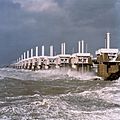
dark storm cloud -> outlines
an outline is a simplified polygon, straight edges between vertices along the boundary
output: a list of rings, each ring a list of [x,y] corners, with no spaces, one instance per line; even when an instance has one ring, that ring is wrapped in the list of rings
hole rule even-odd
[[[68,2],[66,2],[65,8],[68,12],[70,19],[74,21],[73,22],[77,25],[85,25],[83,26],[87,25],[88,27],[88,25],[94,27],[104,27],[105,24],[109,26],[112,22],[115,26],[116,13],[115,8],[116,0],[73,0],[75,1],[71,0],[68,0]]]
[[[70,47],[67,51],[71,52],[74,46],[76,51],[77,45],[78,40],[84,39],[88,44],[90,52],[94,51],[98,48],[104,46],[104,33],[107,31],[111,32],[115,43],[119,41],[119,37],[117,33],[118,29],[119,29],[118,24],[118,13],[119,5],[117,0],[0,0],[0,57],[0,64],[9,63],[14,59],[15,59],[22,53],[28,49],[37,45],[40,46],[45,43],[47,50],[46,50],[48,54],[48,46],[54,43],[57,54],[59,51],[59,47],[60,43],[64,41],[67,43],[67,47]],[[118,46],[114,43],[113,46]],[[117,9],[115,8],[117,3]]]
[[[10,9],[13,10],[17,8],[19,8],[19,4],[15,3],[17,4],[12,3],[10,0],[0,0],[0,9],[7,11]]]

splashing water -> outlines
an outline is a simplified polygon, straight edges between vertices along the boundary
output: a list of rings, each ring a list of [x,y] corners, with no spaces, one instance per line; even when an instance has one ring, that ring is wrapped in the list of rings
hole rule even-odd
[[[56,120],[119,120],[120,116],[120,79],[116,81],[103,81],[101,80],[97,81],[93,79],[97,76],[93,73],[86,73],[82,74],[76,71],[72,71],[69,69],[64,69],[36,71],[20,70],[6,68],[2,68],[0,71],[0,120],[14,120],[12,119],[19,120]]]
[[[93,79],[98,77],[94,74],[96,73],[91,72],[83,73],[83,74],[77,71],[73,71],[70,69],[61,69],[45,70],[34,71],[24,70],[23,69],[21,70],[14,69],[8,68],[3,68],[1,69],[0,70],[0,77],[1,79],[5,77],[20,79],[25,80],[37,80],[42,78],[42,79],[46,78],[44,79],[48,79],[50,78],[51,80],[58,79],[64,79],[68,77],[70,78],[82,80],[88,80]]]

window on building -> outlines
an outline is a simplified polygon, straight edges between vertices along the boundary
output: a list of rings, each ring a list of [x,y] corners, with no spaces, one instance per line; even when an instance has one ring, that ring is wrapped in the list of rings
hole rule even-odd
[[[79,62],[82,62],[82,59],[79,59]]]
[[[64,61],[64,59],[61,59],[61,61]]]
[[[83,62],[86,62],[86,59],[83,59]]]

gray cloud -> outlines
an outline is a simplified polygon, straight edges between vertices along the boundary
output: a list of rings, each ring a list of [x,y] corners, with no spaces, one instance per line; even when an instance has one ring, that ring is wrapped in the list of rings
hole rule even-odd
[[[73,20],[74,23],[76,23],[76,25],[82,25],[86,26],[99,27],[97,26],[101,27],[101,24],[103,28],[105,23],[106,24],[107,24],[109,28],[109,24],[111,24],[111,21],[114,25],[115,23],[115,19],[116,15],[115,6],[116,0],[113,1],[113,0],[84,0],[78,1],[80,0],[74,0],[74,3],[73,0],[66,0],[69,1],[65,4],[67,4],[65,7],[69,14],[70,19]]]
[[[53,43],[58,54],[60,50],[60,43],[64,41],[66,42],[68,47],[67,52],[72,52],[73,48],[77,51],[77,44],[78,40],[84,39],[88,44],[89,51],[93,53],[97,49],[104,46],[104,34],[108,31],[112,33],[112,40],[113,38],[112,45],[114,47],[119,47],[119,39],[120,37],[118,33],[120,27],[118,25],[120,16],[118,10],[119,12],[120,5],[118,0],[45,0],[0,0],[0,57],[0,64],[4,64],[9,63],[16,58],[21,54],[28,49],[37,45],[40,46],[45,43],[46,49],[46,53],[47,55],[49,50],[48,46]]]

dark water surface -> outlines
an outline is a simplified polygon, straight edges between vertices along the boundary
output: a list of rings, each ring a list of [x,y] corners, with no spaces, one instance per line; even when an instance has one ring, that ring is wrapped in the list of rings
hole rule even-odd
[[[96,76],[92,73],[87,73],[82,76],[79,72],[67,70],[53,70],[37,71],[37,72],[21,70],[10,69],[2,68],[0,71],[0,120],[120,120],[120,80],[114,81],[93,80]]]

